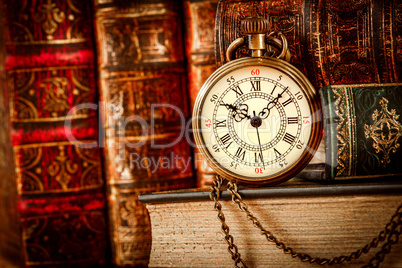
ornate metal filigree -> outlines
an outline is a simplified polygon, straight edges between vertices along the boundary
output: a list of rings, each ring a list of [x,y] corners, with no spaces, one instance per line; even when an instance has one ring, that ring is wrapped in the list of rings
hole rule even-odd
[[[398,121],[399,115],[397,115],[395,109],[388,111],[388,100],[384,97],[378,102],[381,106],[381,110],[379,112],[376,108],[372,116],[373,121],[374,121],[372,125],[365,124],[365,135],[367,139],[371,138],[374,141],[372,145],[375,150],[377,154],[381,152],[382,156],[381,163],[386,164],[390,163],[390,153],[395,153],[400,146],[401,145],[397,142],[402,135],[402,124]]]

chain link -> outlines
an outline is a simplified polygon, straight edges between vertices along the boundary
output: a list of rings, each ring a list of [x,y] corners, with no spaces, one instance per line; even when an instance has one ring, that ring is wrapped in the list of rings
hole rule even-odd
[[[303,262],[316,263],[320,265],[329,264],[327,265],[339,264],[359,258],[361,255],[369,252],[371,248],[376,248],[380,242],[386,241],[374,257],[370,259],[369,263],[362,268],[377,267],[384,259],[386,254],[390,252],[392,245],[396,244],[399,240],[399,236],[402,231],[402,204],[398,207],[396,212],[392,217],[389,223],[386,224],[385,229],[378,234],[372,241],[359,250],[353,252],[346,256],[343,255],[329,259],[327,258],[314,258],[307,254],[295,252],[292,248],[287,246],[273,235],[272,233],[264,228],[261,223],[249,210],[247,205],[242,198],[237,189],[237,184],[228,181],[228,185],[227,189],[232,196],[232,201],[236,203],[240,210],[246,213],[247,217],[252,223],[254,227],[258,228],[268,241],[275,244],[277,248],[283,250],[284,253],[290,255],[294,258],[298,258]],[[221,208],[221,204],[218,202],[220,195],[216,193],[223,183],[223,179],[219,176],[217,176],[217,180],[214,181],[214,187],[212,187],[211,200],[215,201],[215,209],[218,210],[218,217],[222,224],[222,230],[224,231],[226,240],[229,245],[229,249],[235,262],[235,267],[238,267],[239,259],[245,267],[246,267],[241,259],[236,246],[233,243],[233,237],[229,233],[229,228],[226,223]],[[235,252],[231,251],[231,247],[235,248]]]
[[[402,225],[401,221],[402,215],[402,203],[398,208],[396,212],[392,217],[390,222],[386,226],[384,230],[378,235],[382,237],[387,237],[387,241],[383,245],[381,249],[374,257],[370,259],[369,263],[362,268],[378,267],[380,263],[384,260],[386,254],[390,252],[392,245],[396,244],[399,240],[399,236],[402,231]]]
[[[228,250],[231,255],[236,267],[242,267],[247,268],[246,264],[243,261],[237,247],[234,243],[234,239],[232,235],[229,234],[229,228],[225,221],[225,217],[223,212],[222,211],[222,206],[219,201],[220,197],[221,189],[221,187],[223,183],[223,178],[219,176],[216,176],[216,180],[213,181],[213,185],[211,188],[210,199],[215,202],[215,206],[214,207],[217,212],[218,210],[218,218],[222,225],[221,228],[224,235],[225,241],[227,242],[228,246]],[[240,263],[243,266],[239,266]]]

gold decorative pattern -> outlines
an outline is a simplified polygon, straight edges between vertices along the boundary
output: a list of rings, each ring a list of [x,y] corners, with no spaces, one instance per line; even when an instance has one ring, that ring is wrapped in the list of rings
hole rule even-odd
[[[18,184],[18,190],[21,194],[21,192],[44,192],[44,186],[40,178],[38,173],[35,171],[39,165],[42,158],[42,148],[38,148],[32,147],[34,148],[27,148],[18,152],[20,153],[16,155],[15,159],[19,159],[19,163],[17,164]]]
[[[401,145],[397,142],[402,135],[402,126],[400,122],[398,122],[399,115],[397,115],[395,109],[388,111],[388,100],[384,97],[380,99],[379,103],[381,107],[380,111],[376,109],[372,115],[373,123],[372,125],[365,124],[365,137],[374,141],[372,145],[375,150],[377,154],[381,152],[382,156],[381,163],[385,165],[391,162],[390,157],[389,158],[390,153],[395,153],[400,146]]]
[[[151,230],[149,216],[144,205],[139,202],[137,195],[141,192],[130,190],[119,190],[115,188],[113,189],[116,191],[113,195],[115,203],[113,208],[113,212],[116,224],[114,226],[116,235],[114,239],[117,245],[116,253],[118,257],[116,260],[118,265],[122,266],[134,263],[137,266],[144,267],[148,265],[149,255],[151,248]]]
[[[69,142],[53,142],[55,143],[34,144],[15,146],[14,149],[15,158],[17,161],[17,176],[19,194],[36,194],[74,191],[99,188],[103,186],[102,171],[100,164],[99,152],[99,148],[84,148],[81,143],[80,146],[72,144]]]
[[[59,44],[70,44],[86,42],[92,38],[87,32],[87,27],[84,26],[91,22],[89,18],[85,17],[83,11],[87,10],[89,5],[86,1],[77,1],[65,0],[67,1],[52,0],[24,1],[20,0],[9,4],[10,13],[20,13],[21,15],[11,20],[9,25],[11,33],[7,40],[6,44],[10,45]]]
[[[68,190],[68,186],[72,178],[78,170],[78,165],[71,160],[66,156],[64,146],[59,146],[59,155],[55,157],[55,160],[50,164],[48,168],[48,172],[50,176],[55,177],[55,179],[61,186],[63,190]]]
[[[88,69],[87,65],[81,66],[67,67],[37,68],[33,69],[9,71],[8,76],[8,84],[11,92],[10,96],[11,112],[13,122],[34,122],[63,121],[72,118],[76,119],[81,118],[88,118],[96,115],[96,111],[92,109],[83,109],[73,110],[77,105],[85,103],[93,103],[97,100],[95,94],[91,88],[93,85],[89,72],[93,69]],[[65,117],[71,109],[74,116]],[[52,77],[48,77],[48,73],[51,73]]]
[[[184,60],[184,55],[182,50],[176,48],[180,47],[180,38],[172,38],[180,36],[179,27],[180,23],[177,10],[171,9],[164,4],[150,4],[137,4],[136,8],[128,9],[123,12],[112,8],[104,9],[100,9],[97,13],[98,35],[101,46],[105,48],[101,58],[102,66],[128,65],[146,63],[179,62]]]
[[[69,82],[67,78],[63,77],[54,77],[43,80],[40,86],[41,90],[46,91],[45,100],[45,104],[43,109],[50,112],[53,117],[57,117],[59,112],[65,112],[69,110],[70,106],[68,103],[67,88]]]
[[[119,91],[119,95],[118,93],[108,106],[110,114],[109,120],[112,132],[111,136],[114,137],[114,143],[116,146],[116,151],[114,159],[115,171],[114,177],[118,180],[132,180],[132,178],[128,164],[127,158],[125,150],[125,136],[123,140],[120,132],[123,127],[123,120],[124,108],[123,103],[124,95],[123,91]]]
[[[53,40],[54,39],[53,35],[56,30],[57,30],[58,26],[58,24],[62,23],[65,19],[65,13],[59,9],[56,5],[57,4],[52,3],[52,0],[47,0],[47,3],[42,4],[42,6],[41,13],[37,13],[35,17],[35,21],[39,23],[43,22],[42,27],[42,28],[47,35],[47,39],[49,40]]]
[[[356,163],[355,159],[356,151],[356,145],[352,140],[355,136],[356,130],[355,117],[349,115],[354,115],[353,96],[351,93],[351,88],[347,87],[333,87],[332,89],[335,97],[334,104],[335,108],[334,109],[335,113],[338,117],[337,124],[338,155],[337,163],[338,163],[336,176],[344,177],[345,176],[353,176],[356,169]]]

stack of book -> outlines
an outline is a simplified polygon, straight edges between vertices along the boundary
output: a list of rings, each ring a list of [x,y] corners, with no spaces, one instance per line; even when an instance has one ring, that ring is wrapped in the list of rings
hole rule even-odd
[[[246,1],[226,0],[218,3],[216,26],[216,53],[217,67],[226,63],[225,52],[231,42],[241,35],[238,21],[249,16],[268,16],[273,30],[280,31],[286,35],[292,55],[291,62],[306,74],[315,87],[320,90],[325,134],[320,148],[312,162],[298,177],[276,187],[257,189],[245,189],[240,191],[248,206],[264,227],[295,252],[308,254],[313,258],[342,259],[352,254],[351,260],[342,263],[342,267],[360,267],[369,263],[386,267],[398,267],[402,265],[400,256],[402,248],[397,242],[400,231],[402,211],[401,163],[400,136],[402,132],[399,117],[402,113],[399,94],[401,87],[401,69],[395,66],[390,69],[378,61],[391,63],[397,52],[388,45],[388,41],[400,35],[401,31],[391,31],[382,27],[392,21],[399,25],[394,14],[388,14],[388,10],[396,10],[396,3],[368,2],[364,4],[352,2],[325,1]],[[232,267],[234,263],[229,252],[214,203],[209,197],[210,190],[198,191],[194,190],[141,195],[140,200],[145,203],[150,214],[152,229],[152,245],[150,267]],[[231,234],[245,263],[251,267],[307,267],[311,264],[283,251],[276,243],[269,243],[226,192],[222,192],[222,209]],[[396,226],[396,232],[386,239],[390,226]],[[373,5],[383,15],[379,16],[371,12]],[[237,57],[243,56],[244,50],[238,50]]]
[[[331,258],[348,255],[370,245],[385,228],[392,218],[401,224],[402,208],[402,181],[388,179],[381,182],[368,182],[364,184],[348,183],[333,185],[325,185],[294,179],[275,187],[239,190],[250,211],[257,217],[265,229],[269,231],[280,241],[297,253],[305,253],[314,258]],[[214,203],[209,197],[210,191],[181,191],[141,195],[140,200],[146,204],[150,214],[153,240],[149,267],[233,267],[234,263],[229,252]],[[286,253],[274,243],[267,241],[260,231],[231,198],[226,190],[222,195],[220,202],[227,225],[242,258],[248,267],[308,267],[312,265]],[[361,267],[369,262],[382,248],[387,241],[380,240],[378,245],[358,258],[343,262],[341,267]],[[386,254],[381,267],[401,267],[402,243],[391,244],[390,254]],[[392,240],[396,239],[397,235],[393,235]],[[396,229],[399,233],[401,225]]]

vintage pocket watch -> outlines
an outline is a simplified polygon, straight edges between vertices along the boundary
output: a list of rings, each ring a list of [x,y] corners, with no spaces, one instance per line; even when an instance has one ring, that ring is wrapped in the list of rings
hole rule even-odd
[[[201,89],[196,100],[193,113],[194,135],[197,146],[209,165],[220,175],[231,181],[249,185],[273,185],[292,178],[308,164],[319,145],[322,133],[322,129],[320,105],[315,89],[304,75],[295,67],[281,58],[289,57],[286,40],[282,34],[280,39],[267,35],[268,27],[268,21],[258,18],[248,18],[242,22],[241,27],[248,37],[235,40],[229,48],[227,54],[229,61],[236,48],[246,43],[253,56],[232,60],[215,71],[207,80]],[[270,52],[267,43],[267,39],[278,45],[282,48],[278,58],[264,56]]]
[[[235,39],[228,48],[226,55],[228,62],[216,70],[207,80],[198,94],[193,111],[193,129],[196,145],[206,161],[217,173],[210,195],[222,226],[223,233],[236,267],[246,267],[230,233],[219,201],[221,189],[224,179],[228,180],[227,190],[231,193],[233,201],[238,204],[239,208],[268,241],[273,243],[285,253],[304,262],[323,264],[338,264],[358,258],[381,241],[387,240],[381,250],[370,261],[368,267],[373,267],[374,263],[379,263],[388,252],[387,248],[395,242],[392,237],[398,235],[397,226],[402,223],[401,216],[398,212],[402,209],[402,204],[398,209],[391,222],[386,225],[385,231],[380,233],[373,241],[361,249],[344,256],[334,257],[330,259],[312,257],[308,254],[295,252],[292,248],[277,239],[271,232],[264,228],[258,219],[253,215],[237,190],[237,183],[252,186],[273,185],[287,180],[298,174],[309,162],[318,148],[322,134],[322,119],[319,99],[316,91],[306,77],[296,68],[286,61],[290,59],[286,38],[280,33],[268,33],[269,22],[262,18],[247,18],[241,22],[241,30],[247,36]],[[245,45],[251,52],[251,56],[232,60],[232,56],[238,48]]]

